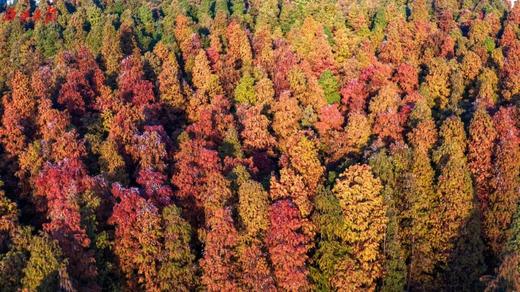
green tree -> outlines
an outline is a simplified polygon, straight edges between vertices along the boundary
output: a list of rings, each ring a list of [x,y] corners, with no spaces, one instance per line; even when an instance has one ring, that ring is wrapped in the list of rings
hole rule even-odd
[[[54,56],[61,49],[63,40],[61,34],[61,29],[59,25],[55,23],[50,24],[40,24],[36,25],[34,32],[34,36],[37,48],[43,55],[45,57],[49,58]]]
[[[332,71],[328,70],[325,70],[321,75],[319,81],[319,83],[323,90],[327,103],[331,104],[340,102],[341,97],[339,91],[339,86],[337,78],[333,75]]]
[[[240,80],[234,91],[234,97],[236,102],[242,104],[249,104],[253,105],[257,102],[255,91],[255,81],[253,77],[249,73],[245,73]]]
[[[28,249],[30,255],[28,259],[26,267],[24,269],[24,276],[21,281],[22,287],[32,291],[39,289],[51,291],[56,290],[60,287],[61,278],[66,276],[66,263],[63,258],[57,242],[53,241],[46,235],[42,234],[31,239]]]
[[[317,234],[316,251],[311,260],[310,277],[318,290],[323,291],[329,291],[333,289],[332,280],[336,273],[336,267],[339,261],[351,252],[351,247],[343,243],[342,236],[343,231],[345,228],[345,219],[337,197],[328,189],[323,188],[319,190],[314,200],[315,210],[312,216],[312,221],[317,228]]]

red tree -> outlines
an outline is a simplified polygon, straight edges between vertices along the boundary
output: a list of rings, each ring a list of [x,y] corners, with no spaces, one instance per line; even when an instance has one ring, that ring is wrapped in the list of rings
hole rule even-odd
[[[368,97],[368,94],[363,83],[359,79],[354,79],[348,83],[341,89],[342,99],[343,104],[345,104],[350,112],[355,112],[357,113],[366,111],[366,101]]]
[[[36,180],[36,194],[45,197],[47,204],[47,215],[49,222],[44,224],[43,228],[59,243],[65,255],[70,259],[69,266],[70,274],[79,281],[78,286],[90,287],[90,289],[100,289],[95,282],[95,278],[97,274],[93,252],[90,248],[91,241],[87,235],[85,230],[82,226],[80,210],[80,205],[81,195],[92,187],[93,182],[87,173],[85,167],[81,161],[77,159],[66,159],[56,164],[46,164]]]
[[[495,141],[497,134],[492,119],[485,109],[478,109],[474,115],[469,128],[470,140],[468,146],[468,159],[470,171],[471,171],[475,181],[476,193],[480,203],[481,210],[484,214],[487,211],[490,192],[492,191],[491,182],[493,163],[493,153],[495,145]]]
[[[154,106],[155,100],[152,83],[144,78],[143,65],[141,58],[137,55],[132,55],[124,59],[121,63],[120,73],[118,79],[119,96],[121,101],[130,103],[141,110],[149,109]]]
[[[151,200],[157,206],[165,206],[169,205],[173,196],[173,191],[167,183],[167,176],[160,172],[154,171],[150,169],[144,169],[139,171],[137,182],[140,185],[144,188],[144,193],[145,197]]]
[[[68,109],[71,114],[77,115],[81,115],[89,108],[99,94],[104,84],[104,77],[103,73],[99,68],[92,54],[86,48],[81,48],[76,55],[70,61],[68,72],[66,73],[65,82],[61,88],[57,101]]]
[[[344,122],[344,118],[338,108],[338,104],[331,104],[333,105],[328,105],[321,108],[319,114],[319,122],[316,123],[316,128],[320,134],[322,136],[326,135],[328,131],[335,130],[340,130],[342,127]]]
[[[236,261],[236,248],[238,244],[238,233],[234,226],[233,220],[229,209],[224,209],[220,208],[214,212],[212,216],[207,223],[208,229],[204,249],[204,257],[200,260],[200,265],[203,271],[202,282],[209,291],[238,291],[239,267]]]
[[[495,255],[500,255],[503,251],[504,246],[509,237],[508,231],[519,202],[520,202],[520,182],[518,178],[520,175],[520,142],[520,132],[516,124],[518,120],[518,113],[515,107],[502,107],[494,116],[495,127],[498,135],[495,156],[495,163],[493,171],[493,178],[491,184],[494,190],[489,197],[489,202],[490,208],[484,215],[485,226],[490,245]]]
[[[178,189],[176,195],[181,202],[181,206],[186,210],[189,210],[188,214],[190,218],[191,223],[201,222],[203,218],[203,206],[206,196],[204,189],[210,175],[215,172],[219,173],[222,169],[218,152],[207,148],[206,142],[199,140],[186,140],[181,142],[180,149],[175,156],[176,166],[176,171],[172,178],[172,182]]]
[[[289,199],[285,199],[275,202],[269,209],[269,217],[271,226],[266,235],[266,243],[274,270],[275,277],[278,287],[290,291],[306,290],[310,288],[310,284],[307,278],[309,272],[306,266],[309,238],[301,231],[305,226],[306,222],[302,220],[299,209]]]
[[[409,64],[405,63],[401,63],[397,68],[394,78],[396,82],[405,93],[410,94],[418,88],[418,83],[419,81],[417,68]]]
[[[148,291],[158,291],[158,284],[156,280],[158,276],[160,258],[162,249],[160,241],[161,233],[161,219],[157,208],[152,204],[141,196],[139,190],[135,188],[126,189],[115,183],[112,187],[112,194],[120,201],[114,206],[112,215],[109,220],[109,223],[115,225],[115,253],[118,257],[121,268],[127,279],[127,284],[129,289],[134,290],[139,289],[142,282]]]

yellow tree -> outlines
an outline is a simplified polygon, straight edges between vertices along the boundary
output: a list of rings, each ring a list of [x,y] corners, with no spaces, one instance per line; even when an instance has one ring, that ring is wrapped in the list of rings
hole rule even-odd
[[[408,278],[409,286],[413,289],[432,289],[432,273],[438,260],[434,251],[435,241],[441,232],[441,222],[435,214],[437,201],[437,197],[434,188],[434,181],[435,173],[431,163],[429,152],[437,140],[437,130],[434,122],[432,118],[430,109],[426,105],[424,98],[421,103],[416,104],[416,109],[412,113],[411,126],[413,129],[408,136],[412,148],[410,165],[405,178],[405,188],[407,192],[406,196],[409,203],[409,208],[407,211],[408,218],[411,218],[411,225],[408,229],[410,254],[410,262]]]
[[[336,266],[336,273],[332,278],[332,284],[336,289],[350,291],[364,290],[374,291],[376,287],[376,281],[383,275],[383,254],[381,250],[381,245],[384,238],[387,223],[386,210],[381,193],[382,185],[379,179],[374,177],[369,165],[353,165],[341,174],[332,191],[338,199],[345,218],[345,227],[341,235],[342,239],[350,248],[349,254],[339,261]]]
[[[174,53],[170,52],[161,42],[154,49],[155,54],[158,55],[162,62],[162,70],[158,75],[160,98],[166,104],[176,109],[185,109],[186,100],[182,91],[182,85],[179,66]]]
[[[287,150],[291,166],[303,177],[305,183],[310,190],[314,192],[318,186],[322,178],[324,172],[324,168],[319,160],[317,143],[302,135],[295,135],[290,138],[289,146]]]
[[[240,165],[233,170],[236,177],[236,182],[238,185],[238,195],[239,199],[238,210],[239,216],[243,229],[240,235],[240,245],[238,249],[239,259],[242,269],[240,283],[243,289],[255,291],[275,291],[274,280],[267,261],[266,255],[262,250],[264,246],[264,234],[269,226],[268,207],[269,209],[269,195],[264,189],[261,184],[252,179],[244,166]]]
[[[223,93],[218,76],[212,72],[206,53],[203,49],[200,49],[195,58],[192,73],[192,82],[196,89],[195,95],[190,98],[187,108],[187,112],[190,119],[197,120],[199,111],[202,106],[210,103],[211,99],[215,96]]]
[[[479,235],[480,227],[474,216],[476,208],[470,171],[465,153],[466,149],[466,136],[463,123],[459,117],[451,116],[444,121],[439,132],[440,146],[433,152],[433,159],[440,174],[437,184],[437,194],[439,201],[435,214],[436,220],[440,220],[442,231],[438,234],[435,249],[441,264],[441,274],[438,279],[450,287],[456,289],[475,289],[483,267],[482,250],[482,243]]]
[[[110,17],[106,22],[103,31],[103,37],[102,44],[101,53],[103,57],[104,63],[107,73],[112,74],[117,73],[120,63],[123,57],[123,54],[121,49],[119,36],[116,31],[112,23],[112,19]]]
[[[425,86],[429,93],[430,97],[429,103],[432,107],[432,105],[437,104],[440,109],[444,109],[448,103],[448,98],[450,94],[450,86],[449,81],[450,67],[444,59],[440,58],[434,58],[428,66],[428,74],[425,79]]]

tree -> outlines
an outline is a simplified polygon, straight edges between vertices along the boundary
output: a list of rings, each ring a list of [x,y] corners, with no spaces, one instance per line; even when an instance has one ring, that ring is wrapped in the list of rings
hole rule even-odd
[[[54,290],[60,288],[62,280],[60,279],[67,277],[66,268],[66,263],[63,257],[57,242],[50,239],[48,235],[43,234],[38,236],[34,236],[31,240],[28,250],[30,254],[27,264],[24,270],[24,276],[21,281],[23,287],[29,290],[38,289],[49,289]]]
[[[342,241],[352,247],[347,255],[336,264],[336,270],[331,283],[335,288],[354,289],[366,289],[371,290],[375,289],[376,282],[382,275],[382,269],[383,255],[380,248],[384,237],[387,223],[386,212],[386,207],[380,194],[382,187],[380,180],[372,176],[371,168],[367,165],[353,165],[340,175],[332,191],[338,199],[345,221],[345,228],[341,234]]]
[[[269,130],[270,121],[266,115],[262,114],[262,107],[258,105],[249,107],[245,106],[238,107],[237,112],[238,117],[243,129],[240,134],[242,139],[245,150],[267,150],[273,147],[276,142]]]
[[[160,126],[144,126],[144,131],[140,134],[136,134],[133,138],[133,145],[129,146],[131,155],[138,164],[140,169],[152,169],[161,172],[166,171],[169,162],[171,142],[163,127],[159,125]]]
[[[411,242],[411,257],[409,286],[431,287],[432,283],[431,274],[439,260],[433,252],[438,234],[442,232],[440,220],[435,215],[435,209],[437,205],[437,198],[433,186],[434,174],[429,157],[425,152],[416,150],[413,152],[414,158],[410,171],[408,183],[410,190],[410,215],[413,221],[410,231],[412,235]],[[430,234],[436,234],[430,241]]]
[[[370,138],[371,132],[371,124],[369,120],[365,114],[361,113],[353,113],[348,115],[348,121],[347,125],[345,129],[345,135],[347,139],[347,152],[360,152],[368,143]]]
[[[179,45],[180,51],[182,54],[182,60],[184,61],[185,67],[186,72],[192,72],[192,68],[194,71],[194,64],[196,56],[200,54],[200,50],[202,46],[200,38],[198,34],[196,33],[190,18],[182,14],[176,14],[175,19],[174,33],[175,39]],[[176,3],[172,3],[171,7],[180,6]],[[187,3],[183,5],[187,7]]]
[[[297,208],[290,199],[285,199],[274,202],[269,208],[269,215],[270,227],[266,235],[266,243],[269,253],[269,257],[273,267],[275,279],[278,287],[288,290],[306,290],[310,289],[310,284],[307,278],[309,272],[306,266],[308,246],[310,238],[300,231],[305,230],[305,226],[308,222],[302,218]]]
[[[485,109],[479,108],[474,114],[469,128],[470,140],[468,144],[468,156],[469,167],[474,179],[477,197],[479,201],[482,214],[486,214],[488,210],[489,198],[490,194],[492,191],[491,180],[493,173],[493,156],[495,141],[497,134],[492,119]]]
[[[406,179],[409,166],[411,162],[411,153],[410,148],[403,144],[398,144],[392,146],[389,150],[382,148],[368,159],[375,176],[381,180],[383,187],[381,195],[384,197],[384,203],[387,207],[387,213],[388,221],[383,248],[385,258],[384,267],[385,272],[382,282],[381,291],[393,291],[405,289],[408,278],[411,280],[409,269],[412,269],[412,265],[408,266],[406,262],[410,254],[409,250],[410,226],[402,223],[410,222],[410,215],[408,211],[409,205],[409,198],[405,195],[407,191]]]
[[[117,80],[120,100],[130,103],[139,109],[150,108],[155,101],[155,98],[153,90],[153,84],[149,81],[145,79],[143,68],[143,63],[140,56],[134,55],[125,58],[121,63],[120,73]]]
[[[396,82],[405,93],[410,94],[418,88],[418,69],[413,66],[409,64],[405,63],[401,63],[397,68],[394,78]]]
[[[324,92],[325,96],[325,98],[328,104],[338,103],[341,99],[339,91],[339,85],[337,79],[330,70],[325,70],[320,76],[319,82]]]
[[[52,17],[51,19],[46,20],[46,24],[39,22],[35,25],[34,34],[34,41],[35,39],[37,49],[41,52],[43,56],[48,58],[54,56],[59,50],[62,46],[63,41],[60,33],[62,28],[57,24],[52,21]]]
[[[274,114],[272,122],[272,127],[274,131],[278,137],[289,137],[295,133],[296,133],[299,128],[299,123],[302,117],[302,111],[299,106],[297,100],[289,95],[284,93],[279,99],[273,106],[272,110]]]
[[[164,251],[165,255],[158,273],[159,285],[161,290],[179,289],[180,290],[191,290],[198,287],[198,279],[196,275],[198,268],[195,263],[195,256],[191,248],[192,230],[191,226],[181,217],[181,213],[179,208],[172,204],[162,210],[162,222],[164,246]]]
[[[324,168],[320,163],[316,142],[311,140],[306,137],[299,135],[295,135],[289,139],[287,152],[290,164],[290,165],[296,172],[302,176],[304,182],[309,189],[311,193],[315,192],[322,179]]]
[[[103,20],[103,16],[102,12],[100,8],[94,5],[90,5],[90,6],[86,8],[85,14],[86,20],[90,25],[90,30],[86,36],[85,41],[88,48],[95,54],[99,54],[102,46],[103,40],[103,32],[105,24]],[[77,30],[83,31],[83,27],[78,27]],[[71,42],[75,41],[72,38]],[[66,34],[66,32],[63,33]]]
[[[520,199],[518,192],[520,185],[518,178],[520,174],[520,168],[517,162],[520,157],[520,134],[516,123],[518,114],[515,108],[509,107],[501,107],[494,117],[494,123],[497,133],[497,144],[495,152],[495,163],[492,172],[492,178],[491,183],[492,191],[489,195],[489,208],[488,212],[484,213],[484,223],[486,232],[492,252],[496,256],[502,255],[505,243],[508,241],[510,235],[508,230]]]
[[[482,62],[481,59],[476,53],[469,51],[468,53],[464,55],[461,66],[462,73],[464,74],[464,78],[469,81],[474,79],[475,78],[476,78],[479,73],[482,66]]]
[[[78,281],[77,285],[98,289],[99,287],[92,282],[97,275],[97,271],[93,251],[90,247],[91,241],[81,223],[81,216],[79,203],[81,194],[89,190],[92,183],[86,172],[85,166],[77,159],[67,159],[54,165],[50,164],[45,165],[39,176],[36,180],[36,189],[37,195],[44,196],[47,202],[47,216],[51,222],[44,224],[44,230],[48,232],[53,239],[57,240],[65,256],[71,260],[68,267],[71,276]]]
[[[334,59],[330,45],[321,23],[317,21],[311,16],[304,19],[302,24],[292,28],[287,37],[300,57],[309,63],[315,76],[319,76],[328,69],[334,69]]]
[[[369,104],[369,110],[370,114],[369,117],[374,120],[373,132],[378,135],[378,143],[391,142],[397,142],[402,141],[402,133],[404,129],[402,127],[403,121],[399,118],[398,111],[400,100],[397,88],[394,84],[390,84],[381,88],[376,96],[372,98]]]
[[[317,237],[316,250],[311,261],[310,276],[317,289],[329,290],[333,289],[332,283],[332,279],[336,274],[336,269],[338,262],[348,255],[350,247],[343,242],[342,235],[345,225],[345,218],[337,197],[329,190],[321,189],[317,194],[314,200],[316,210],[312,216],[312,221],[317,228]]]
[[[266,104],[273,104],[273,99],[275,94],[272,80],[268,78],[267,74],[265,72],[261,71],[263,73],[257,73],[260,75],[257,79],[254,90],[255,90],[255,95],[257,103],[265,105]]]
[[[260,244],[256,241],[254,241],[249,244],[246,244],[239,247],[240,257],[240,263],[242,270],[240,278],[240,285],[245,289],[267,291],[276,291],[275,282],[266,259],[266,253],[262,251]]]
[[[251,178],[244,166],[238,165],[240,166],[235,167],[235,171],[239,177],[238,182],[239,186],[238,191],[238,210],[241,223],[245,229],[246,236],[255,238],[267,230],[269,225],[268,217],[269,195],[263,188],[261,184],[251,179]]]
[[[199,108],[209,103],[211,98],[215,96],[223,93],[218,76],[212,73],[207,56],[205,51],[201,49],[195,57],[192,75],[192,82],[196,89],[195,96],[189,101],[188,114],[191,119],[196,120],[198,116],[198,112]]]
[[[202,189],[212,172],[221,172],[218,154],[216,151],[204,147],[204,142],[195,140],[195,141],[186,140],[181,142],[179,152],[175,155],[176,167],[176,171],[172,178],[172,182],[178,189],[176,196],[181,202],[182,207],[190,210],[191,223],[201,220],[203,204],[205,197]]]
[[[158,75],[160,98],[160,100],[175,109],[185,109],[187,102],[183,91],[181,73],[179,66],[174,53],[169,51],[160,43],[154,48],[154,52],[158,55],[162,62],[162,70]]]
[[[288,74],[293,67],[298,63],[298,58],[294,52],[291,49],[287,43],[283,43],[279,46],[277,46],[273,53],[274,65],[270,68],[266,68],[271,75],[276,93],[281,94],[289,88]]]
[[[478,87],[478,92],[477,103],[482,105],[488,108],[490,108],[494,106],[498,100],[497,89],[498,91],[498,85],[499,81],[495,71],[488,68],[484,68],[480,74],[477,79]]]
[[[312,202],[312,197],[315,193],[306,184],[304,178],[296,173],[294,169],[289,167],[280,169],[280,178],[271,177],[270,186],[270,196],[272,200],[275,200],[287,198],[291,198],[293,203],[297,206],[300,211],[302,217],[306,217],[310,215],[313,207]]]
[[[253,56],[250,43],[246,33],[239,23],[233,20],[232,20],[227,27],[225,32],[225,36],[228,45],[226,54],[223,60],[224,65],[219,73],[224,91],[228,94],[232,94],[236,86],[240,79],[241,72],[246,72],[251,68]]]
[[[103,34],[101,52],[104,60],[104,64],[108,74],[113,74],[117,73],[120,63],[123,57],[122,51],[120,45],[120,41],[119,36],[116,31],[112,23],[111,18],[108,18],[105,22],[103,29]]]
[[[448,98],[450,94],[450,89],[449,78],[450,70],[449,66],[444,59],[438,58],[434,58],[428,68],[429,73],[426,77],[426,81],[424,85],[428,91],[430,96],[429,104],[432,105],[436,104],[441,110],[447,106],[448,102]]]
[[[213,99],[212,104],[201,108],[199,120],[188,127],[180,140],[180,149],[175,155],[176,169],[171,181],[179,190],[176,195],[185,209],[189,210],[189,216],[192,224],[199,226],[203,221],[205,216],[211,217],[211,212],[215,207],[220,208],[230,196],[226,179],[222,176],[223,166],[222,160],[219,154],[219,146],[224,145],[225,139],[229,132],[234,130],[234,120],[229,111],[229,103],[218,95]]]
[[[144,188],[144,196],[149,199],[153,202],[155,206],[160,207],[169,205],[173,197],[173,191],[171,187],[166,183],[167,179],[166,175],[160,172],[149,169],[143,169],[139,171],[139,173],[136,182]]]
[[[471,178],[468,163],[464,154],[467,146],[466,137],[462,121],[457,116],[451,116],[443,122],[439,134],[442,144],[434,151],[433,159],[440,174],[436,187],[437,195],[443,203],[438,205],[436,212],[442,223],[441,233],[439,237],[439,246],[434,247],[438,250],[440,261],[446,263],[450,261],[454,262],[444,274],[448,277],[444,284],[451,285],[456,285],[462,289],[468,289],[477,283],[483,268],[481,258],[483,254],[478,254],[478,247],[472,246],[481,244],[479,236],[475,232],[475,222],[471,222],[475,203]],[[462,281],[456,282],[450,279],[453,272],[465,270],[466,275]],[[470,254],[459,253],[465,250]],[[467,274],[470,270],[472,274]]]
[[[112,194],[121,201],[114,206],[112,215],[108,222],[115,225],[115,242],[114,251],[117,256],[122,271],[126,278],[126,284],[128,288],[133,289],[144,288],[151,291],[158,290],[158,283],[154,280],[158,278],[159,270],[159,262],[162,254],[161,237],[162,233],[161,226],[161,218],[157,208],[152,204],[141,197],[139,190],[135,188],[127,189],[118,184],[113,184],[112,189]]]
[[[70,123],[70,116],[65,112],[60,111],[52,107],[52,102],[49,98],[45,98],[40,101],[38,109],[37,123],[43,140],[47,142],[55,141],[56,140],[65,133]]]
[[[434,251],[439,235],[442,231],[442,221],[436,214],[439,199],[434,187],[435,173],[431,163],[430,152],[437,141],[437,131],[429,108],[425,105],[426,100],[422,99],[411,114],[412,118],[410,124],[415,126],[409,134],[409,140],[412,147],[410,164],[404,177],[404,192],[409,193],[406,197],[408,209],[403,213],[403,217],[410,218],[411,222],[405,225],[410,238],[406,240],[409,248],[410,258],[408,285],[418,289],[429,289],[436,286],[435,280],[432,276],[436,266],[439,262],[439,258]],[[424,109],[425,113],[421,113]]]
[[[506,57],[504,61],[504,65],[500,73],[501,78],[502,82],[502,94],[505,100],[509,101],[520,93],[520,88],[519,83],[520,75],[518,72],[518,68],[520,68],[520,42],[515,41],[507,51]]]
[[[235,101],[240,104],[249,104],[254,105],[257,100],[256,100],[254,84],[255,80],[253,78],[249,73],[245,73],[240,80],[238,84],[235,89],[234,94]]]
[[[269,194],[266,192],[261,184],[253,180],[244,165],[237,165],[233,170],[233,175],[238,188],[238,209],[240,232],[240,242],[237,251],[239,255],[239,263],[241,268],[240,279],[240,287],[245,289],[274,291],[276,287],[267,259],[267,254],[263,251],[264,247],[264,235],[269,227],[268,209],[269,205]]]
[[[520,263],[519,255],[517,253],[513,253],[506,256],[498,270],[498,274],[487,286],[485,291],[510,290],[514,290],[519,288],[520,286],[518,279],[520,279],[520,275],[518,271],[518,267]]]
[[[33,126],[36,109],[36,101],[32,97],[32,92],[30,87],[29,78],[18,70],[14,75],[11,81],[11,85],[12,91],[10,95],[5,95],[2,100],[4,111],[2,118],[2,126],[0,129],[0,138],[7,152],[13,157],[19,155],[27,145],[28,135],[31,134],[31,129]]]
[[[101,88],[104,86],[104,78],[103,73],[99,68],[93,56],[85,49],[81,49],[75,57],[77,64],[77,68],[69,67],[65,77],[66,81],[62,86],[57,100],[61,105],[65,106],[71,115],[76,116],[80,116],[84,114],[86,110],[91,109],[92,103],[100,93]]]
[[[341,89],[342,99],[343,104],[347,105],[350,112],[357,113],[364,112],[366,108],[366,101],[368,97],[368,93],[362,81],[356,79],[349,82]]]
[[[328,105],[320,109],[319,116],[319,122],[316,123],[315,126],[321,136],[325,136],[331,131],[337,130],[341,130],[344,122],[344,118],[337,105]]]
[[[203,273],[201,280],[202,284],[210,291],[227,291],[240,289],[238,285],[239,273],[239,268],[238,264],[235,260],[236,254],[236,250],[238,243],[238,234],[233,222],[230,209],[216,209],[207,222],[207,232],[204,249],[204,256],[200,263]]]
[[[15,290],[20,288],[20,282],[23,275],[23,269],[28,257],[24,252],[26,235],[23,231],[30,232],[28,228],[25,230],[20,226],[18,218],[19,218],[20,212],[15,202],[11,201],[6,195],[2,188],[0,191],[0,246],[4,247],[0,255],[0,284],[4,289]],[[3,182],[0,180],[0,187],[3,188]]]

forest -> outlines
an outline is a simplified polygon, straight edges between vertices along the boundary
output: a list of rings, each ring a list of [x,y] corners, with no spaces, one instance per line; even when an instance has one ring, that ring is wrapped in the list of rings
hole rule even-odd
[[[520,6],[505,0],[75,0],[38,1],[0,1],[0,291],[348,291],[520,291]]]

